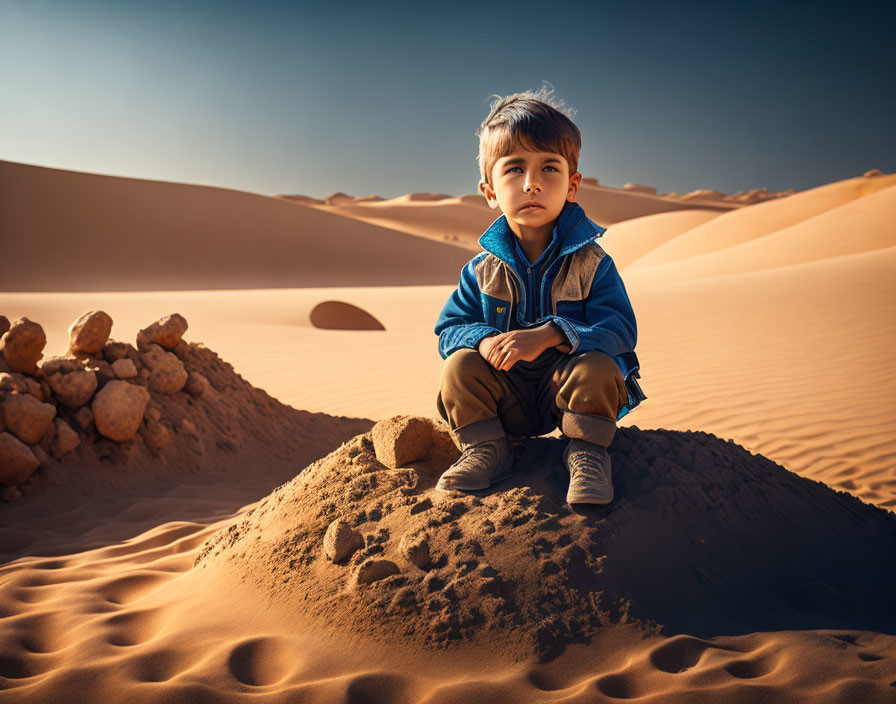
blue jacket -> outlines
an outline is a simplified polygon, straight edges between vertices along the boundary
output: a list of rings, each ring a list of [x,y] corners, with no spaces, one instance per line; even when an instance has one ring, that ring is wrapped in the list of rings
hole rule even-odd
[[[638,385],[639,363],[634,350],[637,337],[636,320],[623,283],[611,258],[595,241],[607,231],[586,217],[584,210],[575,202],[566,202],[558,218],[555,233],[560,251],[538,279],[530,266],[523,272],[514,254],[515,237],[502,214],[478,240],[484,250],[463,267],[458,286],[444,305],[435,326],[440,356],[444,359],[460,348],[476,349],[484,337],[518,328],[535,327],[552,320],[564,334],[570,347],[569,355],[597,349],[613,357],[621,369],[630,396],[616,418],[621,418],[646,398]]]

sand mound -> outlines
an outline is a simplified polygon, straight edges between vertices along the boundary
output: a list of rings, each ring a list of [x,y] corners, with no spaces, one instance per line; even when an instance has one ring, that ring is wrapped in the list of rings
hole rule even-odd
[[[362,330],[386,330],[381,322],[369,313],[358,307],[351,304],[339,301],[325,301],[315,306],[310,313],[310,320],[313,326],[322,329]]]
[[[567,480],[561,460],[562,440],[530,439],[518,450],[515,476],[480,496],[435,493],[434,481],[457,454],[443,425],[433,426],[433,448],[427,458],[392,470],[376,458],[372,430],[319,460],[260,502],[254,510],[207,540],[194,567],[216,581],[224,572],[265,603],[367,638],[401,635],[402,641],[441,648],[455,642],[486,644],[509,655],[552,657],[572,643],[591,643],[611,624],[625,622],[646,632],[706,636],[768,630],[847,627],[893,633],[896,624],[890,601],[896,584],[896,517],[788,471],[769,460],[705,433],[620,429],[612,447],[617,497],[610,508],[573,512],[565,502]],[[325,555],[325,545],[339,553],[335,562]]]

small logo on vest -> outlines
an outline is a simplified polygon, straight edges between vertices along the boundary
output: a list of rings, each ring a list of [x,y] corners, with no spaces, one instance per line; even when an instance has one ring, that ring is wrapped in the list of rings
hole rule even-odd
[[[498,306],[500,307],[496,307],[496,311],[499,315],[500,314],[504,313],[505,309],[505,307],[503,306]]]

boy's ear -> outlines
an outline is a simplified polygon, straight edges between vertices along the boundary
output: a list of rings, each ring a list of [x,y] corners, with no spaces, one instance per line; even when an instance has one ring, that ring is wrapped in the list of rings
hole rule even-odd
[[[487,182],[481,180],[479,183],[479,190],[487,200],[490,208],[494,209],[498,207],[498,202],[494,191]]]
[[[580,172],[575,172],[570,178],[568,193],[566,200],[572,202],[574,201],[583,177]]]

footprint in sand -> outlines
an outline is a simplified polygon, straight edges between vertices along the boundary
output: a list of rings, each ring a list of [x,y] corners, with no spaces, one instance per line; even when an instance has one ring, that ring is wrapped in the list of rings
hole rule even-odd
[[[643,688],[639,686],[637,678],[628,673],[623,672],[621,673],[612,673],[601,676],[595,682],[595,688],[603,694],[609,697],[617,699],[631,699],[639,697],[643,693]]]
[[[95,592],[108,603],[116,605],[126,605],[153,591],[163,583],[171,578],[171,574],[152,571],[142,571],[113,579],[97,587]]]
[[[245,685],[260,687],[272,685],[282,681],[290,672],[294,664],[295,657],[282,639],[273,637],[260,637],[242,641],[231,650],[227,662],[228,668],[236,680]]]
[[[660,670],[668,673],[677,674],[693,667],[698,663],[706,650],[719,647],[707,641],[689,636],[677,636],[667,640],[650,651],[649,656],[650,662]]]
[[[157,609],[131,611],[115,614],[104,619],[104,623],[107,627],[106,642],[116,646],[128,647],[141,644],[153,638],[162,630],[164,618],[163,610]]]
[[[410,679],[401,675],[389,673],[368,673],[361,675],[356,675],[349,680],[347,687],[344,701],[348,704],[364,704],[371,702],[408,701],[412,700]]]

